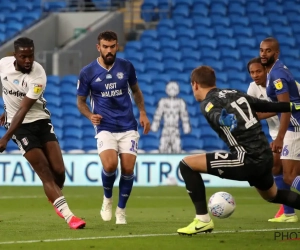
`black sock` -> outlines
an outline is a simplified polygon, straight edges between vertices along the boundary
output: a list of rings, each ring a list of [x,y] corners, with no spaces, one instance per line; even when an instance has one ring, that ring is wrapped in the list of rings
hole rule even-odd
[[[274,199],[269,201],[270,202],[272,203],[283,204],[299,210],[300,210],[300,195],[295,192],[288,190],[279,189],[278,188],[277,193]]]
[[[198,172],[194,171],[182,160],[179,165],[181,174],[185,182],[186,188],[192,201],[194,204],[196,210],[196,214],[199,215],[207,214],[208,213],[207,209],[206,196],[204,183],[201,174]]]

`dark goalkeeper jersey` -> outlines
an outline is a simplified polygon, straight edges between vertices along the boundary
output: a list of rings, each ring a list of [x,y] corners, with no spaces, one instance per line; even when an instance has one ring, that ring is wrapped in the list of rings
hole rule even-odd
[[[263,105],[270,102],[258,99],[236,90],[228,89],[221,89],[215,88],[210,91],[200,105],[201,111],[212,128],[217,132],[219,136],[228,146],[232,153],[237,153],[244,152],[250,155],[257,156],[261,156],[262,153],[266,151],[270,152],[270,146],[266,136],[262,130],[261,124],[255,112],[263,112]],[[221,111],[224,107],[228,113],[236,114],[237,124],[237,128],[230,132],[229,128],[219,125],[219,119]],[[271,112],[266,110],[265,112]]]

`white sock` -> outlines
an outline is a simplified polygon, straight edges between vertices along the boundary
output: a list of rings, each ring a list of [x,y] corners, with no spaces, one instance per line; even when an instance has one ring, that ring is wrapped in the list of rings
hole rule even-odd
[[[208,213],[207,214],[201,215],[196,215],[196,218],[203,222],[208,223],[211,219]]]
[[[64,217],[68,224],[69,222],[74,215],[69,208],[64,196],[62,196],[58,198],[54,201],[53,205],[61,212],[61,213]]]

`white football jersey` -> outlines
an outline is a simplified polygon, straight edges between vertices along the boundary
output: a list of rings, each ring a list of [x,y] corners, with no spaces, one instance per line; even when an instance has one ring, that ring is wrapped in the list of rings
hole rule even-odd
[[[50,112],[46,108],[46,101],[43,97],[43,93],[45,89],[47,80],[45,71],[42,66],[38,63],[34,61],[31,72],[29,74],[25,74],[21,72],[16,70],[14,65],[15,57],[9,56],[10,57],[5,57],[0,60],[0,73],[2,85],[2,95],[4,103],[4,108],[6,112],[6,122],[10,123],[15,114],[19,108],[21,102],[25,96],[31,99],[35,99],[37,100],[33,105],[24,118],[23,123],[30,123],[42,119],[50,119]]]
[[[255,82],[251,82],[247,91],[247,94],[254,97],[270,101],[266,93],[266,88],[256,84]],[[269,129],[269,133],[272,139],[275,140],[277,136],[279,128],[280,122],[278,117],[277,115],[266,119]]]

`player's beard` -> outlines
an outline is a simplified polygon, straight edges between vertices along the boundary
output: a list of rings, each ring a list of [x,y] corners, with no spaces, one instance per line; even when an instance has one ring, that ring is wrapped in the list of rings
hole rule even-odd
[[[260,63],[264,66],[269,66],[273,65],[276,60],[275,59],[275,53],[266,61],[268,62],[262,63],[262,62]]]
[[[28,69],[23,67],[19,64],[16,62],[18,71],[22,72],[24,74],[29,74],[30,73],[32,69],[32,64],[31,67]]]
[[[103,60],[105,64],[106,65],[110,66],[115,62],[116,54],[108,53],[108,54],[104,56],[105,55],[101,54]],[[109,59],[108,56],[111,56]]]

